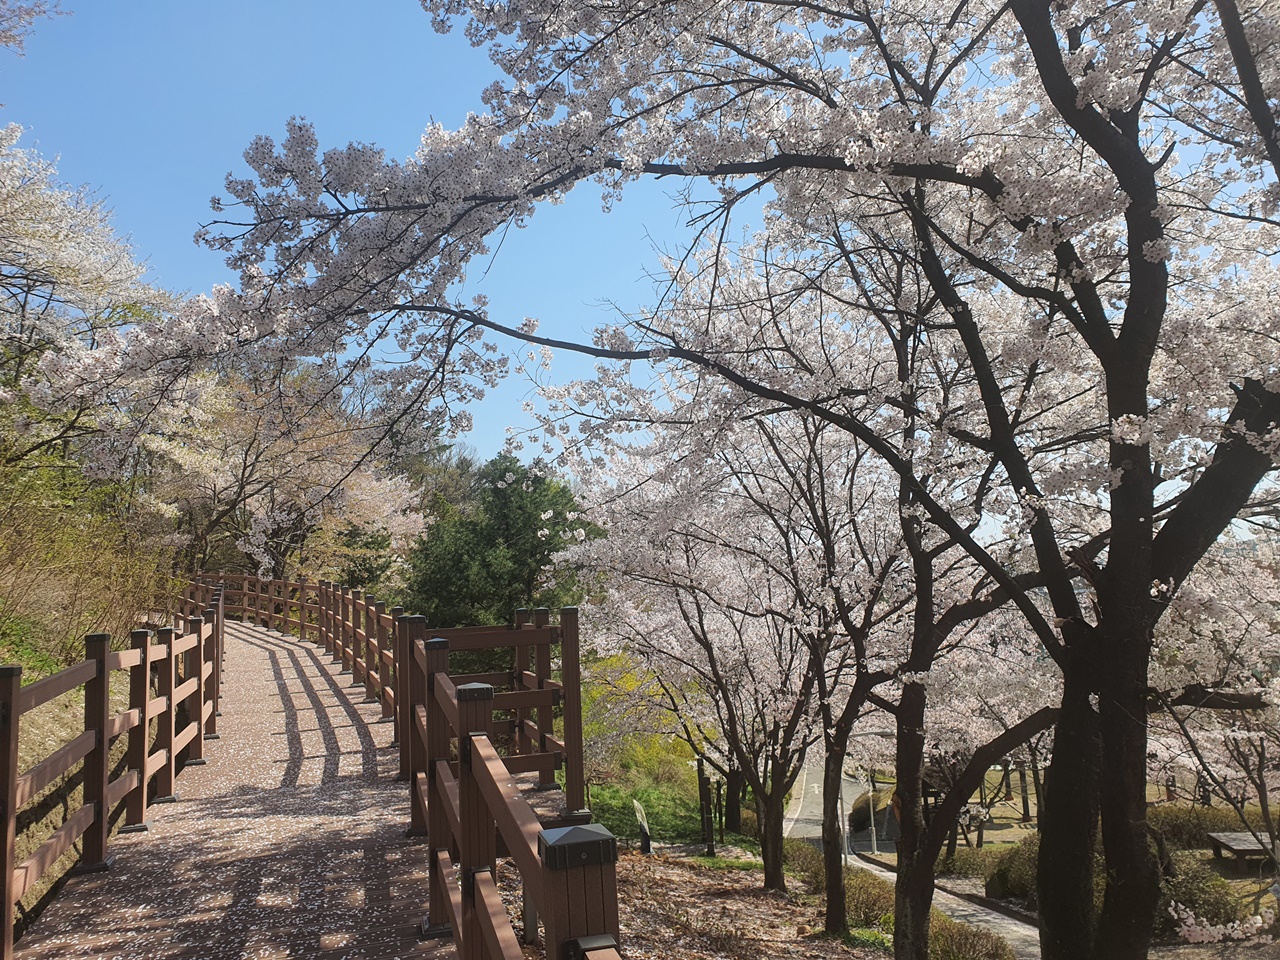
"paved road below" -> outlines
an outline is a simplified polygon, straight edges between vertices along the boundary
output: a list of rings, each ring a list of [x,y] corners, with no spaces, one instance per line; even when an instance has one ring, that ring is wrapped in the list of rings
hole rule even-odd
[[[1041,960],[1038,931],[1032,926],[940,890],[935,892],[934,904],[950,917],[995,932],[1009,942],[1017,960]],[[793,791],[784,831],[787,837],[820,842],[822,814],[822,773],[820,764],[806,766]],[[845,776],[843,786],[846,816],[853,801],[866,791],[866,784]],[[845,859],[850,865],[867,870],[891,882],[896,878],[893,872],[848,855]],[[864,833],[853,838],[852,846],[860,852],[870,851],[870,840]],[[877,818],[880,837],[894,830],[892,825]]]

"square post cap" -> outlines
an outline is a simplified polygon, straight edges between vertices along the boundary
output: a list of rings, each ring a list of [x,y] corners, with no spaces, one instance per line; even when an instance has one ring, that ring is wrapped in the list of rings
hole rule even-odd
[[[545,829],[540,832],[538,841],[539,855],[544,867],[555,870],[567,869],[575,867],[615,863],[617,859],[617,844],[614,836],[604,825],[592,823],[559,828]]]
[[[467,683],[456,687],[456,694],[458,703],[481,700],[492,700],[494,696],[494,689],[492,685],[480,683]]]

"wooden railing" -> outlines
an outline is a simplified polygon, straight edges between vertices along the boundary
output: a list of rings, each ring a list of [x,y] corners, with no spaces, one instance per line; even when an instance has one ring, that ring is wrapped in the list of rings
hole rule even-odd
[[[523,955],[494,879],[497,857],[509,855],[520,874],[526,901],[524,921],[527,935],[541,915],[548,958],[587,957],[597,960],[615,958],[619,928],[615,866],[618,853],[614,836],[602,826],[588,823],[546,829],[511,777],[529,767],[523,754],[501,757],[492,743],[498,728],[494,710],[512,710],[542,702],[523,693],[503,701],[490,682],[455,683],[448,673],[449,639],[426,636],[425,618],[407,617],[403,621],[410,652],[408,695],[412,721],[409,732],[413,813],[426,812],[430,882],[425,935],[452,935],[462,960],[519,960]]]
[[[515,625],[436,629],[431,636],[447,639],[453,651],[513,649],[513,670],[454,678],[459,682],[485,682],[506,688],[497,694],[496,709],[512,711],[512,718],[498,731],[513,736],[512,752],[520,756],[519,772],[537,771],[544,786],[555,785],[555,771],[563,768],[566,805],[571,812],[585,810],[585,784],[582,760],[581,679],[578,617],[576,608],[562,608],[558,625],[551,623],[549,610],[517,610]],[[383,716],[395,720],[394,740],[400,744],[411,720],[398,667],[408,660],[403,608],[386,608],[386,604],[356,589],[323,581],[271,581],[237,575],[218,578],[200,577],[184,594],[185,609],[200,609],[219,587],[227,615],[297,635],[318,644],[365,689],[366,702],[380,702]],[[401,748],[400,776],[408,781],[413,777],[409,752]],[[562,710],[563,737],[554,734],[554,707]],[[559,645],[559,680],[554,679],[554,645]],[[414,829],[423,830],[422,811],[415,806]]]
[[[108,634],[86,636],[86,660],[23,687],[21,666],[0,666],[0,801],[3,805],[4,863],[0,870],[0,896],[6,905],[0,956],[7,960],[13,953],[15,905],[77,841],[83,839],[80,869],[105,869],[109,863],[108,846],[111,817],[121,803],[126,803],[124,830],[145,830],[148,804],[173,799],[178,757],[186,750],[186,764],[202,764],[204,739],[215,739],[223,632],[219,595],[210,590],[208,605],[176,627],[132,632],[127,650],[112,650]],[[22,716],[83,686],[84,731],[25,770],[18,770]],[[17,819],[21,809],[83,761],[83,802],[35,852],[16,863]],[[126,669],[129,673],[128,707],[121,712],[112,712],[111,676]],[[112,780],[109,756],[113,740],[128,734],[124,772]]]
[[[585,810],[582,750],[578,613],[565,607],[553,625],[549,610],[517,611],[514,625],[427,630],[426,620],[342,585],[231,577],[199,579],[186,594],[186,602],[196,610],[220,587],[226,614],[292,633],[321,646],[393,723],[400,752],[400,777],[409,784],[410,834],[427,835],[430,879],[425,935],[452,935],[464,960],[518,960],[523,956],[496,887],[494,871],[498,856],[510,857],[522,876],[526,941],[532,943],[541,917],[548,957],[615,960],[618,929],[614,837]],[[487,674],[449,675],[449,652],[511,649],[512,670]],[[512,777],[536,773],[538,788],[553,788],[560,768],[564,773],[564,810],[541,820]],[[555,736],[554,709],[561,709],[562,736]],[[559,680],[554,679],[556,645],[559,649]]]

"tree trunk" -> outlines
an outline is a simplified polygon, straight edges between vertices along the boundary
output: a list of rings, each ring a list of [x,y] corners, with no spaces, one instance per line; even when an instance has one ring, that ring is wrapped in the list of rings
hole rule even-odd
[[[1115,667],[1105,675],[1099,700],[1102,743],[1101,768],[1101,797],[1102,831],[1107,873],[1107,883],[1095,941],[1095,956],[1100,960],[1141,960],[1146,957],[1153,933],[1155,910],[1159,900],[1160,866],[1152,855],[1146,824],[1147,687],[1150,628],[1140,615],[1116,636],[1108,635],[1105,641],[1112,651]]]
[[[758,798],[757,802],[764,869],[764,889],[785,891],[786,887],[783,860],[783,838],[785,815],[785,792],[782,788],[783,779],[775,761],[768,789],[763,798]]]
[[[840,804],[847,736],[841,744],[828,742],[824,761],[822,838],[826,902],[825,921],[825,932],[834,935],[842,934],[848,930],[844,882],[844,849],[840,817]]]
[[[1045,773],[1040,818],[1040,844],[1037,871],[1037,889],[1041,929],[1042,960],[1087,960],[1092,954],[1094,922],[1092,863],[1098,813],[1100,740],[1098,716],[1091,703],[1085,654],[1080,650],[1068,663],[1051,761]]]
[[[924,687],[917,683],[907,683],[904,687],[897,716],[896,768],[900,834],[898,842],[898,870],[895,888],[895,917],[893,940],[895,960],[928,960],[930,910],[933,893],[934,862],[925,856],[923,845],[925,827],[923,817],[924,721],[926,694]]]
[[[1043,786],[1042,773],[1037,752],[1032,749],[1030,763],[1035,801],[1035,818],[1037,826],[1039,832],[1045,791]]]
[[[741,813],[742,809],[742,798],[745,786],[745,779],[742,771],[731,765],[726,772],[725,803],[724,813],[726,831],[741,835],[742,829]]]

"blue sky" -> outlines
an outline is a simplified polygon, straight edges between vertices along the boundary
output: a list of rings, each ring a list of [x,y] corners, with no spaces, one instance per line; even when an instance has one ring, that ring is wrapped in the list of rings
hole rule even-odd
[[[221,0],[209,4],[164,0],[62,0],[68,15],[38,22],[22,58],[0,52],[0,121],[24,126],[22,145],[57,161],[63,181],[92,188],[114,211],[114,223],[151,267],[151,279],[173,290],[199,292],[232,278],[217,254],[194,245],[192,238],[229,171],[244,172],[241,153],[255,134],[281,138],[287,117],[301,115],[315,123],[322,148],[355,140],[377,144],[400,158],[414,151],[422,128],[432,119],[452,128],[481,106],[478,93],[498,75],[482,50],[473,49],[462,34],[437,35],[416,0]],[[678,243],[684,218],[667,194],[679,185],[635,184],[608,217],[601,214],[599,191],[589,184],[576,189],[564,206],[542,208],[528,229],[511,234],[483,279],[474,270],[467,291],[487,293],[495,318],[517,322],[526,315],[541,318],[544,332],[578,338],[612,316],[603,300],[631,309],[649,301],[651,288],[644,271],[656,263],[653,247]],[[519,407],[531,388],[524,382],[510,382],[473,410],[477,428],[466,439],[485,456],[498,452],[507,423],[528,424]],[[591,367],[579,359],[557,356],[554,379],[588,375]]]

